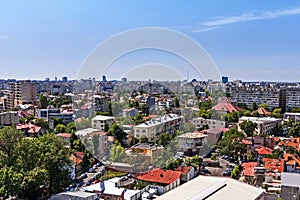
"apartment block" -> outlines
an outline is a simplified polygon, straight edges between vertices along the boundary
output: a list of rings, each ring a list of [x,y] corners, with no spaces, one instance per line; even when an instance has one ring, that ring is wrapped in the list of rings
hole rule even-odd
[[[200,117],[198,118],[193,119],[193,123],[196,127],[198,129],[202,128],[206,126],[208,126],[209,130],[211,128],[226,128],[228,127],[228,123],[225,121],[218,120],[212,119],[207,119]]]
[[[93,118],[92,119],[92,128],[97,129],[100,131],[105,131],[106,126],[109,127],[111,127],[115,120],[115,118],[114,117],[99,115],[98,115]]]
[[[36,83],[34,83],[28,80],[24,81],[10,82],[8,84],[7,104],[7,108],[10,109],[14,108],[15,107],[20,104],[35,104],[36,102],[36,90],[37,86]]]

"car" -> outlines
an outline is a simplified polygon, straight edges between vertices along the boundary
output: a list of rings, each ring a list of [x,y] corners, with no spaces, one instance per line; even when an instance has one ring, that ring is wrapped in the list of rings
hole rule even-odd
[[[96,164],[98,167],[102,166],[102,164],[103,163],[99,162]]]
[[[95,184],[100,182],[101,181],[97,179],[95,180],[90,184]]]
[[[130,172],[129,174],[127,174],[128,179],[129,178],[133,178],[133,176]]]
[[[211,173],[208,169],[204,168],[200,171],[206,174],[211,174]]]
[[[89,179],[86,183],[86,186],[92,185],[90,184],[94,181],[90,179],[90,181]]]
[[[83,178],[84,179],[88,177],[87,174],[88,173],[85,173],[81,174],[80,178]]]
[[[226,169],[223,174],[223,176],[231,176],[231,171],[228,169]]]
[[[128,180],[128,177],[126,176],[122,176],[120,179],[120,181],[123,181]]]
[[[95,172],[95,169],[93,168],[89,168],[88,172],[91,173]]]
[[[98,169],[98,166],[96,164],[92,167],[94,170]]]
[[[81,182],[77,184],[77,187],[81,187],[84,183],[85,182]]]

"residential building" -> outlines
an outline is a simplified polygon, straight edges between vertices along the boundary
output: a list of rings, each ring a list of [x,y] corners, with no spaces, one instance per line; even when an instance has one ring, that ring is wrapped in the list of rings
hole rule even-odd
[[[205,131],[206,136],[207,134],[208,144],[211,146],[217,145],[216,144],[221,137],[223,133],[227,132],[230,129],[226,128],[210,128],[206,130]]]
[[[17,111],[10,111],[8,112],[0,113],[0,126],[9,126],[16,125],[18,122],[19,124],[20,118]]]
[[[241,174],[243,181],[249,184],[253,184],[254,179],[255,175],[255,173],[254,168],[257,166],[257,162],[248,162],[246,163],[242,163],[243,170]]]
[[[134,108],[130,108],[128,109],[124,109],[123,112],[123,117],[132,117],[138,114],[139,110],[138,112],[138,109]]]
[[[284,156],[284,170],[285,172],[300,173],[300,158],[297,156],[293,154],[287,153],[285,153]]]
[[[192,166],[180,166],[175,170],[180,172],[182,173],[181,178],[181,183],[184,183],[189,181],[193,179],[195,175],[195,168]]]
[[[94,200],[99,199],[96,193],[93,193],[81,191],[77,191],[73,192],[64,192],[57,194],[54,195],[50,197],[50,200],[82,200]]]
[[[71,134],[67,133],[60,133],[56,134],[57,137],[62,139],[66,146],[69,147],[70,147],[70,140]]]
[[[281,174],[281,178],[282,182],[281,187],[281,196],[283,200],[299,200],[300,198],[300,181],[299,183],[300,178],[300,174],[297,174],[284,172],[284,173]]]
[[[141,124],[134,127],[134,137],[139,139],[144,138],[148,138],[148,141],[154,141],[157,139],[157,135],[161,133],[165,133],[174,134],[176,130],[180,130],[183,126],[184,121],[184,117],[180,115],[173,114],[169,114],[164,116],[153,118],[151,120]]]
[[[292,122],[300,122],[300,113],[295,113],[285,112],[284,115],[284,119],[287,120],[288,120]]]
[[[178,171],[166,170],[161,169],[157,168],[147,172],[142,173],[135,175],[135,178],[138,180],[150,183],[154,183],[161,186],[167,186],[169,190],[170,190],[179,186],[180,184],[180,178],[182,173]]]
[[[159,156],[160,154],[164,148],[163,146],[155,144],[141,143],[139,143],[131,147],[126,149],[125,152],[126,153],[130,155],[134,155],[134,154],[138,155],[142,155],[145,156],[145,159],[152,163],[154,157]]]
[[[214,106],[213,105],[212,110],[214,110],[227,113],[237,112],[241,110],[241,108],[234,104],[237,102],[230,100],[225,100],[227,99],[223,100]]]
[[[256,153],[262,157],[265,157],[267,155],[271,155],[273,153],[273,149],[263,146],[259,146],[261,147],[258,147],[255,149]]]
[[[203,129],[205,127],[209,129],[212,128],[226,128],[228,127],[228,123],[225,121],[213,119],[207,119],[200,117],[199,118],[195,118],[193,119],[193,123],[196,127],[197,129],[201,129],[201,128]]]
[[[98,95],[94,95],[93,98],[94,105],[95,107],[95,111],[98,112],[108,112],[109,110],[109,98],[106,96]]]
[[[249,117],[243,116],[239,119],[238,126],[238,131],[244,131],[240,128],[239,124],[240,124],[244,121],[252,121],[252,122],[257,124],[257,128],[255,130],[256,134],[260,135],[258,136],[263,136],[272,134],[273,133],[273,129],[277,126],[277,124],[281,123],[281,119],[274,118],[268,117],[264,117],[258,118],[260,117]]]
[[[36,83],[34,83],[28,80],[24,81],[8,82],[8,92],[7,105],[8,109],[11,109],[15,107],[20,104],[36,104],[37,95],[36,94],[36,90],[37,86]]]
[[[288,147],[291,147],[298,151],[300,151],[300,137],[291,137],[293,138],[285,139],[283,140],[278,143],[278,145],[281,149],[282,150],[283,150]]]
[[[63,112],[59,109],[53,108],[48,108],[46,109],[39,109],[38,112],[38,118],[42,118],[46,120],[48,120],[52,118],[52,117],[58,119],[56,118],[60,118],[66,123],[68,123],[73,121],[73,112]]]
[[[106,128],[110,128],[114,122],[115,120],[115,118],[114,117],[99,115],[98,115],[93,118],[92,119],[92,128],[98,129],[100,131],[105,131]]]
[[[28,136],[33,137],[38,137],[42,135],[43,133],[43,132],[42,128],[33,124],[29,123],[27,124],[19,124],[16,126],[17,130],[21,130],[23,131],[25,136],[30,137]]]
[[[191,133],[186,133],[179,136],[178,137],[178,150],[179,152],[183,152],[187,155],[192,155],[199,154],[200,150],[207,141],[207,135],[203,134],[205,133],[197,132],[189,132]]]

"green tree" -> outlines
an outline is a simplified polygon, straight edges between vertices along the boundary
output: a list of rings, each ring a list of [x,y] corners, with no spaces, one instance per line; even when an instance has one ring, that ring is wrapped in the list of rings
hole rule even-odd
[[[279,118],[283,118],[281,110],[281,108],[276,108],[272,111],[271,116],[272,117]]]
[[[296,122],[295,124],[294,122],[289,130],[288,135],[291,136],[297,137],[300,136],[300,122]]]
[[[40,108],[43,109],[47,108],[48,104],[49,106],[49,102],[47,98],[47,97],[42,94],[40,94],[39,98]]]
[[[76,127],[75,122],[71,122],[67,124],[66,128],[65,132],[66,130],[66,133],[71,133],[76,131]]]
[[[59,124],[55,127],[54,132],[55,133],[65,133],[67,128],[66,126],[62,124]]]
[[[175,108],[179,108],[180,107],[179,100],[177,97],[174,97],[174,106]]]
[[[254,102],[252,104],[252,111],[256,111],[257,109],[257,104],[258,103]]]
[[[168,145],[173,138],[174,137],[170,134],[166,133],[163,133],[159,135],[158,140],[158,144],[164,146]]]
[[[116,124],[118,123],[114,123],[109,129],[107,133],[108,135],[112,135],[113,136],[120,142],[123,147],[125,146],[125,142],[127,134]]]
[[[235,179],[239,179],[240,175],[240,170],[238,165],[236,165],[233,170],[231,176],[231,178]]]
[[[39,126],[45,129],[49,129],[49,125],[47,121],[46,120],[41,118],[37,118],[36,120],[35,118],[34,124],[37,126]]]
[[[253,135],[253,133],[257,127],[257,124],[251,121],[243,121],[243,122],[239,124],[240,128],[245,132],[248,137],[252,137]]]

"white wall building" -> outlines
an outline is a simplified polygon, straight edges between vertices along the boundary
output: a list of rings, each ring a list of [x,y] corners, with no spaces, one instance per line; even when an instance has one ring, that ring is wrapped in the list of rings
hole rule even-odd
[[[104,131],[106,126],[111,127],[115,120],[115,118],[114,117],[99,115],[98,115],[93,118],[92,119],[92,128],[98,129],[100,131]]]

